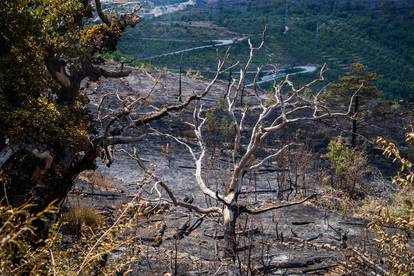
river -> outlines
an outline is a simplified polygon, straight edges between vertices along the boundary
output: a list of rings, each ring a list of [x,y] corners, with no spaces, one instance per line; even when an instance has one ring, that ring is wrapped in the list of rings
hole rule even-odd
[[[181,54],[204,49],[230,46],[244,41],[249,38],[245,36],[243,37],[238,37],[226,39],[213,40],[211,43],[195,47],[177,50],[165,53],[142,58],[138,59],[141,61],[148,61],[159,58]],[[184,2],[173,4],[154,6],[156,7],[148,7],[143,9],[143,15],[146,17],[156,17],[181,11],[194,6],[197,4],[197,0],[189,0]],[[105,9],[106,11],[113,10],[118,10],[121,8],[132,9],[138,7],[141,3],[138,1],[116,0],[104,0],[101,2],[111,6]],[[260,78],[257,84],[263,84],[286,76],[285,72],[287,69],[283,69],[277,72],[267,71],[268,74]],[[292,75],[312,73],[317,70],[317,66],[296,66],[289,69],[300,70],[288,75]],[[175,39],[153,38],[143,38],[143,40],[158,40],[180,42],[185,42],[185,40]],[[252,82],[251,84],[247,84],[247,88],[253,86]]]

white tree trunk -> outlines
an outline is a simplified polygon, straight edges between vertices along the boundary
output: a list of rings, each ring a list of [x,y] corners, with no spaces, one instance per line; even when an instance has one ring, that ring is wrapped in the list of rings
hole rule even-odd
[[[234,260],[236,256],[237,241],[236,238],[236,224],[238,215],[236,210],[225,207],[223,214],[224,220],[224,245],[223,252],[224,258],[231,258]]]

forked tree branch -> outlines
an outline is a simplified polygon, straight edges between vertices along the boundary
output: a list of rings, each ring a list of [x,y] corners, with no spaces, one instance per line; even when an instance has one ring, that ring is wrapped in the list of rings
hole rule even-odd
[[[159,185],[164,189],[174,205],[186,208],[190,210],[193,210],[199,213],[205,214],[209,214],[214,213],[222,214],[222,209],[218,207],[203,208],[193,204],[186,202],[178,200],[175,195],[166,183],[158,178],[151,170],[147,168],[139,157],[135,151],[134,155],[124,150],[121,150],[124,152],[137,162],[138,164],[151,179],[155,181],[154,188],[157,192],[159,196],[159,200],[163,200],[159,191],[156,186]]]
[[[205,195],[218,200],[218,191],[215,192],[208,187],[202,176],[203,164],[206,152],[206,147],[204,144],[202,136],[202,129],[206,121],[206,118],[201,118],[202,107],[198,110],[195,108],[193,115],[194,117],[194,121],[199,123],[192,124],[198,140],[198,145],[200,149],[200,153],[197,155],[192,147],[187,143],[181,139],[169,134],[162,133],[157,130],[153,129],[157,134],[173,139],[178,143],[186,147],[193,159],[195,163],[195,170],[194,174],[198,185],[201,190]]]
[[[172,201],[174,205],[186,208],[192,210],[196,211],[198,213],[204,214],[208,214],[215,213],[222,214],[222,209],[218,207],[203,208],[195,205],[178,200],[177,199],[174,194],[171,190],[164,182],[160,181],[156,183],[159,184],[167,193],[169,197]]]

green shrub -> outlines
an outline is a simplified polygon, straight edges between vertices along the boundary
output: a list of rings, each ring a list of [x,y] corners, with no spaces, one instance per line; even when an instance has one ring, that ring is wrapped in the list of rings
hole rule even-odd
[[[321,156],[328,159],[329,161],[332,173],[331,176],[335,187],[349,194],[353,198],[355,198],[366,191],[365,178],[368,171],[368,163],[366,155],[363,151],[356,150],[346,145],[342,138],[333,138],[328,145],[328,153]]]
[[[215,132],[216,128],[216,121],[217,119],[215,113],[212,111],[208,111],[206,114],[206,127],[208,132],[211,133]]]
[[[181,132],[180,136],[186,138],[194,139],[197,138],[196,133],[195,134],[194,130],[185,130]]]
[[[223,137],[227,138],[231,137],[235,134],[234,123],[231,121],[230,121],[225,117],[224,116],[221,120],[220,125],[220,132]]]

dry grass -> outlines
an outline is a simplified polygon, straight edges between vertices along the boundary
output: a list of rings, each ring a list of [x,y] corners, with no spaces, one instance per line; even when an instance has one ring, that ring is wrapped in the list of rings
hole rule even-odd
[[[198,138],[197,137],[194,131],[192,130],[185,130],[181,132],[180,135],[182,137],[192,139]]]
[[[102,175],[99,173],[95,171],[84,171],[78,176],[79,180],[83,181],[89,184],[94,188],[101,190],[114,192],[118,190],[116,185],[113,179]]]
[[[92,208],[79,206],[71,208],[65,215],[64,219],[66,227],[65,227],[69,234],[76,235],[80,234],[83,226],[88,227],[95,231],[98,227],[103,226],[104,220],[101,214],[96,210]]]
[[[18,208],[0,206],[0,275],[66,275],[70,276],[81,275],[118,275],[120,271],[127,272],[131,267],[132,263],[136,263],[139,259],[141,254],[140,243],[140,237],[135,234],[140,224],[138,220],[141,216],[140,208],[141,204],[134,199],[123,207],[118,214],[114,222],[109,224],[103,222],[101,215],[96,210],[80,207],[74,208],[63,218],[72,222],[95,227],[82,227],[78,236],[68,240],[62,232],[64,224],[63,219],[59,221],[50,228],[46,239],[38,240],[34,224],[40,220],[47,220],[50,215],[56,214],[59,210],[52,206],[37,214],[30,213],[31,205],[27,204]]]

